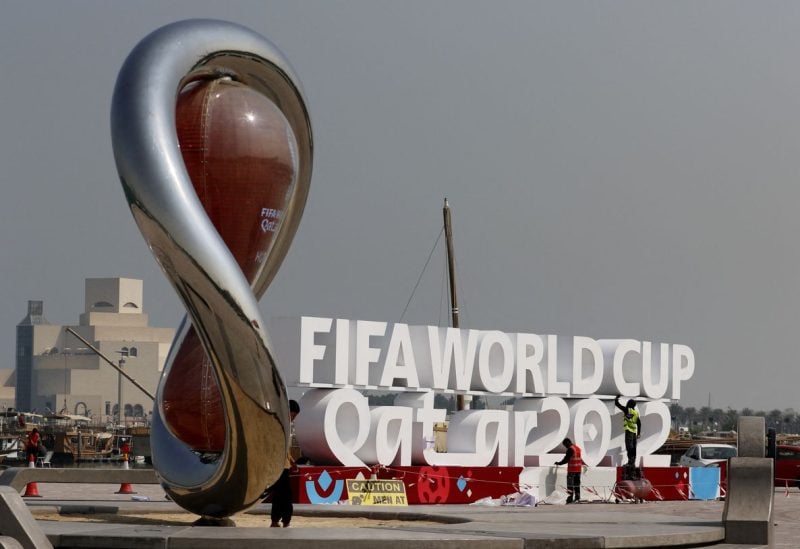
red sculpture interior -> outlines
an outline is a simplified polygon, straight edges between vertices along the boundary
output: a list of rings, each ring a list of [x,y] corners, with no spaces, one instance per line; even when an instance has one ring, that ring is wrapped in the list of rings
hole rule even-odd
[[[296,169],[296,144],[289,124],[278,108],[264,95],[238,82],[224,78],[191,82],[179,94],[176,110],[177,134],[184,162],[197,194],[213,224],[239,264],[251,287],[260,273],[287,205]],[[171,431],[186,444],[199,452],[220,452],[224,447],[225,428],[217,380],[193,327],[179,350],[169,375],[163,382],[162,414]]]

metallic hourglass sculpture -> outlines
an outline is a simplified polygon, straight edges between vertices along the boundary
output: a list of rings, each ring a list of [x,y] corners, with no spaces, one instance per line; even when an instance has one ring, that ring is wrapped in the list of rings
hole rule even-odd
[[[167,493],[183,508],[208,518],[224,518],[251,506],[284,468],[289,433],[288,402],[257,304],[276,273],[293,239],[305,205],[311,173],[313,147],[311,126],[299,83],[284,56],[268,40],[241,26],[212,20],[191,20],[171,24],[152,33],[135,47],[120,70],[112,102],[111,123],[114,154],[122,185],[136,223],[156,259],[188,310],[165,363],[154,406],[151,438],[154,467]]]

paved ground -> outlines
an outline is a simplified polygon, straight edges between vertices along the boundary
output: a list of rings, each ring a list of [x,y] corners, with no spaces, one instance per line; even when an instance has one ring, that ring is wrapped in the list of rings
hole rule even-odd
[[[156,485],[135,486],[136,495],[117,495],[118,485],[78,485],[38,483],[39,493],[44,497],[25,499],[35,516],[46,512],[86,510],[88,505],[99,512],[124,513],[157,513],[140,525],[123,524],[119,521],[94,523],[38,521],[50,538],[75,547],[167,547],[191,547],[195,549],[206,547],[300,547],[324,543],[327,549],[369,547],[450,547],[492,548],[497,547],[622,547],[670,545],[676,542],[706,545],[717,543],[722,537],[721,517],[724,502],[660,502],[641,504],[585,504],[569,506],[542,506],[531,509],[447,505],[368,510],[345,505],[329,506],[297,505],[295,526],[288,529],[252,528],[204,528],[184,526],[168,521],[160,525],[157,514],[181,512],[174,504],[166,500],[163,491]],[[792,489],[787,498],[785,490],[775,490],[775,548],[800,547],[800,491]],[[380,519],[427,519],[425,523],[408,520],[398,526],[348,520],[352,515]],[[320,528],[312,527],[312,521],[334,516],[339,519]],[[258,505],[252,513],[266,515],[270,506]]]

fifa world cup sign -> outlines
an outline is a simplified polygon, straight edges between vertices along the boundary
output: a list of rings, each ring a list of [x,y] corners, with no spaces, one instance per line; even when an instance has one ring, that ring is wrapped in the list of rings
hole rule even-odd
[[[692,377],[696,363],[689,346],[627,339],[617,340],[459,329],[328,318],[305,317],[277,319],[273,324],[278,362],[288,385],[307,388],[296,423],[297,436],[304,454],[318,464],[364,465],[509,466],[550,465],[564,454],[553,455],[567,435],[580,445],[587,465],[621,465],[625,448],[622,417],[613,402],[614,396],[636,397],[643,426],[637,454],[645,458],[658,449],[668,437],[671,422],[667,401],[680,399],[681,385]],[[456,412],[449,422],[446,453],[432,449],[434,423],[444,421],[446,411],[434,407],[434,392],[499,395],[514,403],[503,410],[472,410]],[[369,406],[363,390],[400,392],[393,406]]]
[[[135,220],[150,249],[187,310],[163,370],[154,405],[151,439],[154,468],[163,486],[174,501],[189,511],[211,518],[225,518],[252,505],[282,471],[287,452],[289,429],[288,402],[257,304],[279,268],[296,231],[306,201],[312,166],[312,131],[298,79],[282,54],[267,40],[246,28],[218,21],[196,20],[175,23],[155,31],[136,46],[120,70],[112,101],[111,124],[114,153],[121,182]]]

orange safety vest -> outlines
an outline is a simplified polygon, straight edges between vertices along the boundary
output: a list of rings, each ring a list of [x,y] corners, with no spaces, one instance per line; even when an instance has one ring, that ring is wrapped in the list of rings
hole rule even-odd
[[[582,453],[581,448],[574,444],[572,446],[573,454],[568,463],[567,473],[580,473],[582,470]]]

